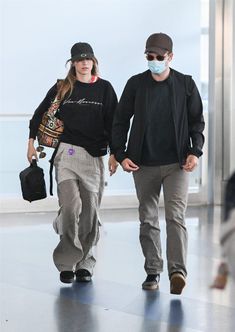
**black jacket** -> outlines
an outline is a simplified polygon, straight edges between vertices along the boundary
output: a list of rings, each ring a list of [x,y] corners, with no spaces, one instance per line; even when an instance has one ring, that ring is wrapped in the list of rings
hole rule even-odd
[[[125,158],[129,158],[137,164],[140,164],[142,149],[144,138],[148,107],[148,103],[152,102],[148,99],[149,88],[148,84],[151,73],[149,70],[134,76],[129,79],[124,89],[114,117],[112,136],[113,149],[117,160],[121,163]],[[170,89],[172,112],[175,130],[177,153],[180,165],[183,165],[188,154],[192,154],[198,157],[202,155],[202,149],[204,142],[204,137],[202,133],[205,125],[202,110],[202,102],[197,88],[194,81],[191,76],[183,74],[171,69],[168,82]],[[126,147],[128,133],[130,126],[130,120],[133,117],[128,143]]]

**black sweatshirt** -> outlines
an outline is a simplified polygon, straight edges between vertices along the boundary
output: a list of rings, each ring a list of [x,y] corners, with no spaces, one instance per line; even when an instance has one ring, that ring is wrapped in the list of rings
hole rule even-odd
[[[69,144],[84,147],[93,157],[105,155],[107,152],[107,147],[108,145],[112,154],[111,132],[114,112],[117,105],[117,96],[111,84],[107,81],[99,78],[95,83],[83,83],[79,81],[76,81],[72,94],[63,100],[56,115],[64,124],[64,131],[61,137],[60,141]],[[55,84],[48,92],[46,96],[36,110],[30,122],[29,128],[30,128],[29,138],[35,139],[37,134],[38,128],[43,115],[47,110],[57,94],[57,84]]]

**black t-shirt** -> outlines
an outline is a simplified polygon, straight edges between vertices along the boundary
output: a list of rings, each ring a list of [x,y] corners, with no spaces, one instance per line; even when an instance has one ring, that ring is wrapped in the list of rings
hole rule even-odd
[[[148,92],[149,96],[149,106],[147,110],[147,118],[142,153],[141,164],[147,166],[165,165],[178,162],[175,133],[171,104],[170,91],[168,83],[168,79],[160,82],[155,81],[150,75],[148,84],[149,90]]]

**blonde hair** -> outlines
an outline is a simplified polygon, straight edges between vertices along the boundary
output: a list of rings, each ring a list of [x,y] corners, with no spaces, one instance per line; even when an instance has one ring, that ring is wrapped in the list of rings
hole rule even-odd
[[[71,62],[69,70],[67,76],[62,80],[58,80],[57,85],[57,91],[58,89],[57,97],[59,100],[63,100],[64,98],[68,98],[72,93],[74,86],[75,82],[77,81],[75,68],[73,64],[75,62]],[[93,65],[91,72],[92,75],[97,76],[98,76],[98,60],[94,57],[92,57]],[[69,60],[65,63],[67,64],[70,60]]]

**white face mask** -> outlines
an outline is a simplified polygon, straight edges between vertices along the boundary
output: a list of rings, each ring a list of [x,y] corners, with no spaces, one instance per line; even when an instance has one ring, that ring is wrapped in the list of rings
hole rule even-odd
[[[168,60],[159,61],[157,60],[151,60],[153,61],[148,61],[148,67],[153,74],[157,74],[159,75],[164,72],[167,68],[167,66],[166,61]]]

